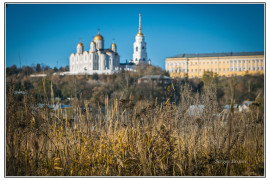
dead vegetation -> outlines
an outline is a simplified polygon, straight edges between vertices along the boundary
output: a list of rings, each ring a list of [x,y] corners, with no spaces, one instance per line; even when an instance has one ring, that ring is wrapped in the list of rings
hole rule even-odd
[[[24,95],[23,105],[18,103],[13,93],[14,89],[11,85],[6,94],[6,176],[13,176],[264,176],[264,127],[263,116],[258,116],[258,111],[252,111],[245,113],[236,113],[230,116],[218,116],[216,93],[210,85],[200,95],[192,96],[189,87],[185,86],[181,91],[181,104],[177,105],[169,100],[161,104],[156,102],[140,101],[135,104],[132,100],[132,94],[129,98],[109,100],[108,96],[104,96],[104,111],[99,107],[97,111],[92,111],[88,109],[89,101],[85,101],[85,109],[74,105],[72,108],[54,112],[47,107],[42,108],[30,106],[37,103],[29,94]],[[189,108],[192,104],[196,105],[205,104],[204,112],[198,116],[189,114]]]

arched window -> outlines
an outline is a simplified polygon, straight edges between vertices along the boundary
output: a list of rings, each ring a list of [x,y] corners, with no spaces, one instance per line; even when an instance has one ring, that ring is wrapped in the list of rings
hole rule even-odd
[[[138,47],[136,47],[136,51],[138,51]]]
[[[144,46],[142,46],[142,49],[144,49]]]

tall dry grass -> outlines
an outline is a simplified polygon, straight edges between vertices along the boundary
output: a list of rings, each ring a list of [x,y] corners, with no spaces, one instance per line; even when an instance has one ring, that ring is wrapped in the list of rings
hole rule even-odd
[[[13,176],[229,176],[264,176],[264,125],[255,112],[227,114],[218,117],[217,101],[212,87],[205,88],[201,95],[197,94],[195,96],[191,93],[190,88],[186,86],[181,90],[181,104],[177,105],[169,100],[160,105],[155,102],[141,101],[135,104],[131,98],[110,100],[105,96],[105,111],[100,107],[96,112],[88,109],[89,102],[85,101],[85,110],[75,105],[70,109],[54,112],[48,108],[31,107],[30,104],[35,104],[34,97],[26,94],[22,105],[18,103],[13,94],[12,86],[7,94],[6,115],[6,176]],[[201,115],[189,115],[189,106],[193,105],[205,104],[205,109]]]

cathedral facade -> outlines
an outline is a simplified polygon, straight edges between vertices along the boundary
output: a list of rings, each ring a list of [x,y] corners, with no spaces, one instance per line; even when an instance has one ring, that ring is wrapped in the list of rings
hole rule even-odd
[[[117,47],[115,43],[114,42],[111,44],[111,48],[107,49],[104,49],[104,38],[98,33],[90,44],[90,48],[89,51],[84,51],[84,45],[80,42],[78,43],[77,48],[77,52],[70,55],[70,74],[95,74],[93,73],[102,74],[111,74],[118,71],[119,69],[119,60],[120,58],[118,53],[117,52]]]

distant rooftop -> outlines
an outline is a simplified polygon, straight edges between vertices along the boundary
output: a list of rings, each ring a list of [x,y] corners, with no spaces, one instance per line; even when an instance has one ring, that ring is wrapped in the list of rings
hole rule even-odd
[[[185,58],[202,57],[216,57],[233,56],[243,56],[260,55],[264,55],[264,51],[258,51],[256,52],[236,52],[220,53],[208,53],[192,54],[179,54],[175,56],[169,57],[172,58]]]
[[[144,76],[138,79],[168,79],[168,80],[172,78],[169,77],[164,75],[148,75]]]
[[[124,63],[120,63],[120,65],[135,65],[135,63],[131,62],[128,62]]]

